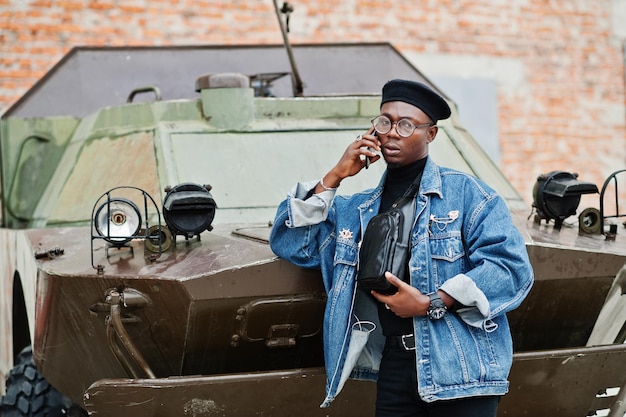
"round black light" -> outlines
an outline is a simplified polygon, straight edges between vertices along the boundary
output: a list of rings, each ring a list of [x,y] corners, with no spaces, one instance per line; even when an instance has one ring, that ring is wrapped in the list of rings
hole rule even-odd
[[[601,217],[599,209],[589,207],[582,211],[579,216],[579,230],[584,233],[591,234],[600,234],[602,225]]]
[[[597,193],[598,191],[596,184],[576,180],[579,174],[561,171],[553,171],[547,174],[543,174],[538,177],[533,189],[533,207],[536,208],[538,217],[547,221],[554,219],[556,228],[560,228],[564,219],[576,213],[580,200],[582,194]]]
[[[121,246],[134,238],[137,234],[141,226],[141,216],[138,208],[132,201],[122,198],[114,198],[108,200],[99,207],[94,217],[95,227],[96,231],[103,239],[112,244]]]
[[[192,183],[182,183],[171,188],[165,189],[167,193],[163,202],[163,216],[168,227],[174,235],[182,235],[188,238],[195,236],[206,230],[212,230],[211,224],[214,218],[216,209],[216,204],[210,192],[210,186],[205,186]]]

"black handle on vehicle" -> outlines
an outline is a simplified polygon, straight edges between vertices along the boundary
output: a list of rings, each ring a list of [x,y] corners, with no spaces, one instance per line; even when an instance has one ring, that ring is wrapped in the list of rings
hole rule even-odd
[[[161,93],[159,88],[155,86],[148,86],[146,87],[141,87],[133,90],[128,97],[126,102],[128,103],[132,103],[135,95],[141,93],[153,92],[155,95],[155,101],[160,101],[161,99]]]

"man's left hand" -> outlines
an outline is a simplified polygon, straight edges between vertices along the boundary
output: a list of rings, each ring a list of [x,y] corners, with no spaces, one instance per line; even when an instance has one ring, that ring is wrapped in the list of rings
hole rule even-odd
[[[386,272],[384,277],[399,290],[393,295],[384,295],[372,290],[371,293],[379,302],[384,303],[386,307],[400,317],[405,318],[416,316],[424,316],[430,304],[430,298],[422,293],[417,289],[404,282],[390,272]]]

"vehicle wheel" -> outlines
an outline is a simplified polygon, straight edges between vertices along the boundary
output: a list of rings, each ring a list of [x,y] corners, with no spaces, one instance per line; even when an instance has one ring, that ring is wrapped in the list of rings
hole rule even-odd
[[[0,417],[28,417],[87,416],[86,412],[50,385],[37,370],[33,359],[32,348],[29,346],[21,351],[16,360],[16,365],[10,372],[6,382],[6,393],[0,400]]]

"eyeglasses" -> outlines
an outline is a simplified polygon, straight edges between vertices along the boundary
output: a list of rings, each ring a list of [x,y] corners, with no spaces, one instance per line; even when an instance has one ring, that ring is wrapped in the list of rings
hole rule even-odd
[[[410,136],[414,133],[415,129],[434,126],[434,123],[428,123],[416,125],[408,118],[402,118],[396,122],[392,122],[389,118],[383,115],[380,115],[371,120],[372,125],[377,133],[382,134],[386,134],[390,132],[394,123],[396,126],[396,131],[400,136],[405,138]]]

